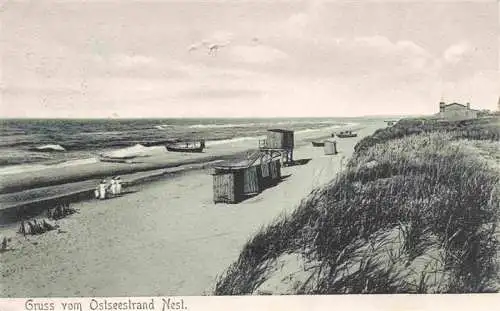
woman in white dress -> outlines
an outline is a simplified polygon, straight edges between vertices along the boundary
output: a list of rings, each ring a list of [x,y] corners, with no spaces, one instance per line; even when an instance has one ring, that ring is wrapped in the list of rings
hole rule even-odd
[[[112,196],[115,196],[117,194],[116,183],[115,177],[113,177],[110,182],[110,189]]]
[[[119,195],[121,194],[122,188],[121,179],[118,175],[115,180],[116,186],[116,194]]]
[[[104,200],[102,199],[106,199],[107,181],[103,179],[99,185],[99,199]]]

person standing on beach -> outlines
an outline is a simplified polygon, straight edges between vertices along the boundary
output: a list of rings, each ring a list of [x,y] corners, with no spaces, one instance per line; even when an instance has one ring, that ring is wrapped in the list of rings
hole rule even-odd
[[[115,196],[117,194],[116,189],[116,182],[115,178],[117,177],[112,177],[111,181],[110,182],[110,189],[112,196]]]
[[[94,191],[95,198],[98,199],[99,199],[100,195],[100,184],[99,184]]]
[[[116,184],[116,194],[120,195],[121,193],[122,187],[121,180],[120,176],[117,176],[115,180]]]
[[[24,221],[21,221],[20,229],[19,231],[26,239],[26,230]]]
[[[102,180],[100,184],[99,185],[99,199],[102,199],[100,200],[106,199],[106,192],[107,184],[106,180]]]

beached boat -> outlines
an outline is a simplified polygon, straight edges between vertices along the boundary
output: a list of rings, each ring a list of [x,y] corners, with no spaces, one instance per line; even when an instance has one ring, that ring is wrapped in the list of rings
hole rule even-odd
[[[312,141],[313,148],[314,147],[320,147],[324,146],[325,143],[324,142]]]
[[[357,137],[357,133],[350,131],[342,131],[338,133],[335,135],[339,138],[346,138]]]
[[[202,139],[202,141],[192,142],[182,142],[170,144],[167,144],[166,147],[167,150],[173,152],[184,152],[197,153],[201,153],[205,147],[205,143]]]
[[[99,161],[102,162],[120,163],[132,163],[133,159],[133,157],[119,158],[113,158],[104,156],[100,155],[102,156],[99,156]]]

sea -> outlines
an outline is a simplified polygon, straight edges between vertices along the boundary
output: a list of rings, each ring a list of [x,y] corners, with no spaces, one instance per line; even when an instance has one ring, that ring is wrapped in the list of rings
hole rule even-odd
[[[96,160],[99,154],[119,149],[138,145],[147,146],[163,145],[176,140],[190,140],[205,139],[208,147],[211,144],[228,143],[264,135],[268,128],[281,128],[293,130],[297,132],[318,130],[322,128],[358,124],[368,122],[374,118],[287,118],[257,119],[183,119],[4,119],[0,120],[0,173],[22,171],[26,166],[59,164],[63,163],[72,164],[89,163]]]

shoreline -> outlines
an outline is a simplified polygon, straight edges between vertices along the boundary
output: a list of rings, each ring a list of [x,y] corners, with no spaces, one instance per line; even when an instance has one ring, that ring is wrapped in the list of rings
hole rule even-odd
[[[144,147],[153,148],[163,147],[170,142],[176,142],[176,139],[172,138],[157,143],[145,142],[144,143],[138,142],[134,144],[105,148],[99,151],[95,150],[92,154],[81,155],[81,157],[75,157],[64,159],[51,159],[48,155],[61,152],[57,151],[42,153],[48,157],[45,161],[40,161],[21,163],[3,164],[0,168],[0,176],[6,176],[16,174],[21,174],[53,168],[66,167],[70,167],[75,165],[88,164],[94,164],[99,162],[100,155],[132,147],[136,145],[140,145]],[[247,141],[254,141],[260,139],[264,139],[266,135],[254,135],[252,136],[237,136],[230,138],[226,138],[206,140],[206,144],[207,148],[216,147],[220,145],[227,145]],[[360,124],[352,121],[339,124],[331,125],[319,128],[302,129],[295,131],[295,135],[299,135],[315,132],[320,132],[326,129],[334,130],[338,128],[354,127]],[[144,157],[135,157],[136,160],[144,160]],[[225,125],[223,126],[228,128],[231,126]],[[52,146],[61,146],[55,144]]]
[[[332,156],[325,156],[322,148],[315,148],[308,142],[301,142],[296,149],[296,160],[309,159],[307,164],[282,168],[283,180],[276,186],[266,189],[258,195],[247,199],[238,204],[214,204],[212,200],[212,176],[202,169],[193,170],[173,178],[161,178],[149,183],[139,183],[131,188],[132,192],[120,197],[102,201],[83,201],[71,205],[81,212],[57,221],[61,230],[50,231],[38,236],[29,236],[26,240],[14,233],[14,227],[1,229],[2,236],[12,236],[11,251],[5,253],[4,277],[6,281],[3,296],[29,295],[34,296],[82,296],[165,295],[199,295],[210,291],[217,276],[234,260],[249,237],[281,214],[291,212],[304,197],[318,186],[330,181],[341,168],[344,159],[352,154],[355,143],[383,125],[366,125],[355,139],[337,139],[339,154]],[[141,271],[140,276],[130,271]],[[33,269],[37,271],[34,278]]]
[[[257,143],[260,136],[243,140],[230,144],[217,144],[208,146],[209,153],[192,154],[165,152],[165,154],[142,158],[137,158],[138,162],[130,163],[104,162],[86,163],[82,160],[76,160],[84,163],[77,165],[67,165],[63,164],[57,167],[46,166],[34,171],[29,172],[5,174],[0,180],[0,211],[11,206],[5,206],[14,200],[10,199],[17,194],[21,195],[17,201],[24,201],[22,193],[28,191],[41,188],[57,187],[66,184],[73,184],[92,180],[95,184],[100,179],[115,175],[127,176],[133,174],[150,172],[155,175],[155,171],[181,168],[187,170],[191,166],[201,165],[215,161],[221,161],[244,156],[248,152],[257,151]],[[344,126],[333,126],[320,129],[296,134],[296,146],[299,147],[308,144],[311,140],[329,137],[332,131],[354,126],[351,123]],[[367,127],[358,125],[357,130]]]

